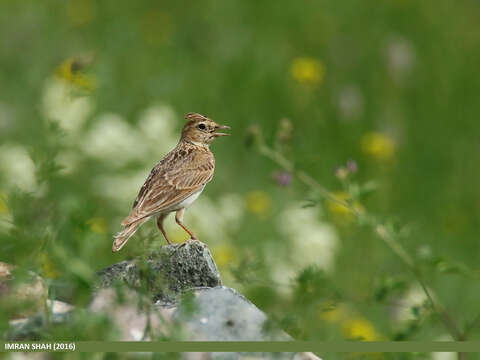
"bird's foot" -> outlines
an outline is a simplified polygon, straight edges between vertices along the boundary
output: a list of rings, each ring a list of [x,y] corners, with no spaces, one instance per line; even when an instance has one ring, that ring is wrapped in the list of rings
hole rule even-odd
[[[192,236],[192,237],[182,243],[177,245],[175,251],[186,246],[188,242],[195,240],[199,240],[194,236]]]

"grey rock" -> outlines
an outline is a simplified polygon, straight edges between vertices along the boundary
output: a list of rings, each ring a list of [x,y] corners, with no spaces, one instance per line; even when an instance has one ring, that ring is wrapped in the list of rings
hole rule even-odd
[[[184,340],[195,341],[273,341],[275,340],[282,341],[292,340],[286,333],[279,331],[266,332],[264,327],[267,316],[253,304],[243,296],[232,289],[224,286],[220,286],[214,288],[198,289],[193,292],[194,296],[193,306],[186,307],[180,305],[174,315],[174,319],[184,324],[191,337]]]
[[[295,354],[294,360],[321,360],[321,358],[320,358],[311,352],[300,352]]]
[[[9,328],[4,337],[8,340],[39,340],[46,326],[47,322],[46,314],[43,312],[39,312],[34,315],[26,318],[22,318],[9,321]],[[72,320],[74,307],[64,302],[53,300],[55,301],[47,300],[47,305],[50,310],[49,319],[49,323],[53,325],[60,324]]]
[[[174,310],[173,308],[159,307],[153,305],[151,299],[145,298],[129,288],[123,289],[122,293],[111,288],[107,289],[101,289],[96,295],[90,304],[88,310],[94,313],[105,314],[113,321],[119,333],[119,337],[115,340],[124,341],[151,341],[154,337],[163,335],[168,336],[169,332],[171,316]]]
[[[15,317],[24,317],[35,314],[37,312],[42,310],[45,305],[45,301],[48,297],[48,289],[43,278],[31,271],[28,271],[16,279],[16,267],[10,264],[0,262],[0,297],[13,300],[17,303],[28,303],[29,306],[24,308],[21,312],[17,313]]]
[[[98,272],[98,288],[112,287],[116,282],[125,283],[129,286],[136,288],[144,287],[154,301],[166,306],[175,304],[181,294],[189,290],[200,287],[214,287],[222,284],[219,272],[207,246],[198,240],[191,240],[182,244],[166,245],[159,250],[151,253],[144,257],[118,263]]]
[[[293,340],[290,336],[278,329],[266,330],[267,316],[246,298],[229,287],[220,286],[213,288],[193,290],[193,302],[187,306],[179,305],[173,316],[173,320],[182,326],[185,341],[286,341]],[[293,359],[294,353],[209,353],[208,359],[229,359],[233,360],[244,359]]]

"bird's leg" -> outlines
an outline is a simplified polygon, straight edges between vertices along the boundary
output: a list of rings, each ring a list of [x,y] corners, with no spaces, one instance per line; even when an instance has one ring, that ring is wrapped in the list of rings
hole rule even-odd
[[[157,219],[157,225],[159,229],[162,233],[168,244],[172,244],[168,238],[165,231],[163,227],[163,220],[165,219],[166,215],[166,214],[164,215],[159,215]]]
[[[182,223],[185,210],[185,208],[179,209],[176,213],[175,219],[177,224],[181,226],[190,236],[192,240],[197,240],[196,236]]]

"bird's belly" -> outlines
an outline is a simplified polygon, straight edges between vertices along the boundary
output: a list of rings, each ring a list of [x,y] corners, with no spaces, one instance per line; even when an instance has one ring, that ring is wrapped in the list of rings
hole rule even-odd
[[[202,191],[203,191],[204,187],[203,187],[191,195],[175,206],[174,210],[178,210],[183,208],[187,208],[192,205],[193,202],[198,198]]]

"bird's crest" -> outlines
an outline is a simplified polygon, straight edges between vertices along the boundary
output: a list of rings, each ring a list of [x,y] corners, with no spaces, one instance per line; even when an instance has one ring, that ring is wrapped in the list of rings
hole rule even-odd
[[[198,113],[190,112],[185,115],[185,119],[191,121],[195,122],[202,121],[210,120],[209,118],[205,117],[205,116]]]

